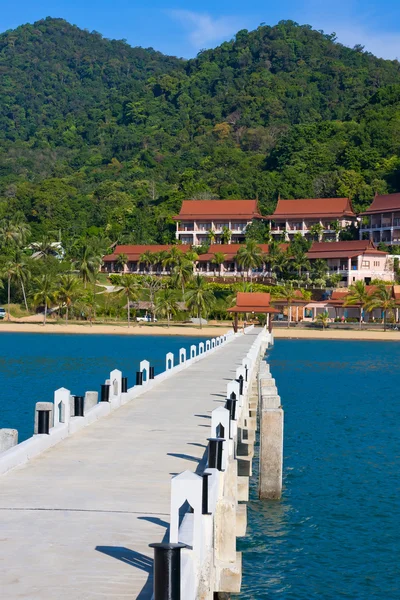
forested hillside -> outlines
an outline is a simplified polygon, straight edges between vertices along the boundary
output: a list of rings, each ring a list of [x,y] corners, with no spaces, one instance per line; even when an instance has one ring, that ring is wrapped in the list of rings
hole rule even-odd
[[[240,31],[234,39],[189,61],[165,56],[151,49],[132,48],[125,43],[103,39],[100,34],[83,31],[59,19],[48,19],[0,34],[0,219],[22,212],[29,222],[34,239],[61,228],[66,246],[78,237],[99,236],[122,242],[169,242],[173,237],[173,226],[169,217],[178,210],[183,197],[259,198],[264,213],[273,210],[277,197],[300,197],[350,195],[356,208],[364,208],[377,192],[400,191],[400,63],[375,58],[358,47],[352,50],[336,43],[333,37],[287,21],[272,27],[263,26],[252,32]]]

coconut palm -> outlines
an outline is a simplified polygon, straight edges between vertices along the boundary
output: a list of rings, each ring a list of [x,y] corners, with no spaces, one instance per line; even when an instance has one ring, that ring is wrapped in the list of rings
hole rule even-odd
[[[65,317],[66,321],[66,324],[68,324],[69,311],[73,304],[81,295],[81,291],[80,282],[76,276],[70,274],[66,274],[61,276],[59,280],[59,287],[57,291],[57,299],[61,304],[65,305],[66,311]]]
[[[343,229],[342,225],[340,224],[339,220],[334,220],[336,221],[331,222],[330,227],[331,225],[331,229],[335,232],[335,237],[337,242],[339,240],[340,234]]]
[[[46,324],[48,308],[56,301],[56,291],[54,278],[50,274],[46,273],[38,277],[33,280],[34,288],[32,296],[33,302],[35,306],[44,306],[43,321],[43,325]]]
[[[7,314],[7,320],[10,321],[10,315],[11,293],[11,284],[12,278],[16,276],[15,267],[13,261],[8,257],[4,264],[2,265],[1,272],[1,277],[7,279],[7,301],[8,305]]]
[[[180,262],[173,267],[172,272],[172,281],[173,285],[181,287],[182,293],[182,299],[185,293],[185,286],[189,283],[193,276],[193,263],[185,258],[185,259]]]
[[[175,290],[168,288],[160,290],[156,295],[155,300],[155,310],[156,314],[167,318],[167,325],[169,328],[171,318],[175,315],[178,309],[177,299]]]
[[[146,269],[148,269],[148,272],[151,272],[151,266],[157,261],[157,257],[154,252],[153,254],[151,251],[147,250],[141,254],[139,259],[139,263],[144,264]]]
[[[363,311],[366,310],[369,305],[371,300],[371,296],[368,292],[367,288],[364,281],[358,281],[349,286],[348,294],[344,302],[344,306],[353,306],[357,305],[359,308],[359,325],[361,330],[362,324],[362,319]]]
[[[329,313],[326,311],[318,314],[316,319],[322,326],[324,330],[328,325],[329,321]]]
[[[290,325],[292,312],[292,306],[293,302],[297,299],[297,292],[292,283],[287,283],[280,287],[276,293],[279,298],[284,300],[286,305],[288,309],[288,322],[287,326],[289,329]]]
[[[85,289],[88,282],[92,281],[97,278],[95,276],[100,268],[102,256],[99,250],[92,248],[90,244],[86,244],[81,247],[77,259],[73,262],[76,268],[79,276],[82,279]]]
[[[206,279],[197,274],[192,283],[190,289],[188,289],[185,295],[186,306],[195,313],[199,319],[200,324],[200,328],[202,328],[202,323],[201,316],[207,316],[215,301],[214,293],[209,289],[208,290]]]
[[[127,301],[127,307],[128,327],[130,327],[130,303],[138,299],[139,292],[139,288],[136,280],[134,276],[130,275],[122,275],[119,280],[118,284],[119,290],[115,293],[119,296],[124,296]]]
[[[373,292],[367,305],[367,310],[371,311],[375,309],[381,309],[383,313],[383,319],[384,331],[386,331],[387,317],[388,311],[393,311],[396,307],[395,300],[392,295],[392,288],[383,284],[379,284]]]
[[[5,248],[20,246],[24,244],[30,232],[29,225],[18,216],[13,219],[3,219],[0,222],[0,234],[1,246]]]
[[[208,241],[210,244],[214,244],[216,240],[216,235],[215,231],[211,230],[209,230],[208,233]]]
[[[150,311],[154,321],[155,311],[155,297],[157,293],[163,286],[162,280],[156,277],[149,276],[145,276],[142,280],[141,285],[144,289],[149,299],[150,303]]]
[[[10,257],[8,262],[11,276],[11,279],[15,279],[21,287],[22,291],[25,307],[28,312],[28,308],[26,296],[25,285],[31,274],[30,269],[29,260],[18,247]]]
[[[177,265],[181,262],[184,256],[183,252],[176,246],[172,246],[172,247],[165,255],[163,260],[163,264],[164,268],[171,270]]]
[[[40,241],[34,242],[29,246],[35,253],[37,258],[44,258],[48,256],[51,256],[55,254],[55,243],[51,237],[46,234]]]
[[[128,256],[124,253],[120,253],[117,258],[116,263],[119,268],[124,272],[126,266],[128,262]]]
[[[310,264],[305,253],[301,251],[297,251],[294,255],[292,259],[292,264],[293,266],[296,270],[298,274],[299,279],[301,279],[302,271],[303,269],[307,271],[309,271],[310,267]]]
[[[224,244],[229,244],[231,240],[232,236],[232,233],[230,229],[226,226],[225,225],[222,229],[221,238],[221,243]]]
[[[316,223],[310,227],[310,234],[314,240],[319,241],[321,241],[324,229],[321,223]]]
[[[213,263],[219,267],[220,276],[222,276],[222,266],[226,259],[226,255],[224,253],[220,252],[216,252],[213,256]]]
[[[252,270],[256,267],[261,266],[263,262],[263,258],[261,249],[258,243],[254,240],[251,239],[246,242],[246,244],[241,246],[236,256],[236,260],[238,264],[248,272],[250,272],[250,279],[252,282],[252,277],[253,275]]]
[[[313,279],[326,278],[328,271],[328,265],[326,260],[321,259],[317,259],[312,262],[311,268],[312,274]]]

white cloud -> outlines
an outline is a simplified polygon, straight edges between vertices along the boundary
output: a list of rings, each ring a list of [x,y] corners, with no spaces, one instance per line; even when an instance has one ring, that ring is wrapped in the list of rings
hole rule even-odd
[[[220,41],[234,34],[243,27],[237,17],[227,16],[216,18],[207,13],[201,13],[185,10],[171,10],[167,13],[180,23],[184,28],[188,34],[188,38],[192,45],[197,48],[202,48],[211,43]]]

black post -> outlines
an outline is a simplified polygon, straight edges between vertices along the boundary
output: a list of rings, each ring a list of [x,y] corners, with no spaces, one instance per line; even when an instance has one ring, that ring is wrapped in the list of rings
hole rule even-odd
[[[236,395],[235,392],[231,392],[230,397],[230,399],[236,399]]]
[[[74,416],[77,417],[84,417],[84,397],[75,395],[74,398]]]
[[[246,365],[245,370],[245,380],[247,383],[248,379],[248,368]]]
[[[185,547],[185,544],[156,543],[149,546],[154,549],[153,584],[154,600],[181,600],[181,549]]]
[[[49,434],[49,424],[50,418],[49,420],[50,411],[48,410],[39,410],[38,413],[38,434]]]
[[[101,384],[101,396],[100,401],[103,402],[107,402],[109,401],[110,385],[111,384]]]
[[[137,373],[136,371],[136,385],[139,386],[143,385],[143,373],[142,371],[138,371]]]
[[[128,378],[126,377],[122,377],[121,386],[121,392],[123,393],[127,393],[128,389]]]
[[[243,395],[243,390],[244,380],[242,375],[240,375],[237,381],[239,382],[240,388],[240,392],[239,390],[240,395]]]
[[[149,380],[150,380],[154,379],[155,375],[155,370],[154,366],[150,366],[149,371]]]
[[[208,452],[208,468],[215,468],[221,471],[222,469],[222,461],[223,443],[226,439],[217,437],[215,438],[208,438],[209,443]]]
[[[203,480],[202,493],[202,514],[205,515],[211,514],[208,510],[208,477],[210,477],[212,473],[203,473],[202,476]]]
[[[237,399],[235,398],[230,398],[226,400],[226,407],[230,412],[230,419],[233,421],[237,420],[236,419],[236,407]]]

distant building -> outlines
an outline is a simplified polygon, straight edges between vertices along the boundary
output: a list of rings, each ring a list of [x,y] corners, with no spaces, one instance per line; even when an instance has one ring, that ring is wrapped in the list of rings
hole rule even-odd
[[[400,244],[400,193],[396,193],[385,195],[377,195],[368,209],[361,214],[360,239],[370,238],[374,243],[378,243],[382,242],[391,245]]]
[[[173,245],[117,245],[112,254],[103,257],[103,271],[110,273],[125,273],[142,274],[146,273],[161,274],[166,271],[162,263],[162,253],[166,253],[170,251]],[[152,262],[144,262],[142,259],[143,255],[148,255],[152,257]],[[179,246],[179,250],[183,252],[190,250],[190,247]],[[122,265],[120,259],[121,255],[126,257],[126,263]],[[178,248],[178,246],[173,247]]]
[[[297,232],[308,239],[311,239],[312,226],[319,225],[321,230],[320,239],[327,241],[337,241],[339,234],[334,225],[337,221],[342,229],[352,224],[356,223],[357,219],[350,202],[349,198],[317,198],[315,199],[303,199],[289,200],[279,199],[277,206],[273,214],[269,218],[272,235],[280,236],[284,236],[285,241],[290,241]]]
[[[224,240],[224,233],[229,232],[230,239],[225,240],[228,244],[244,242],[247,227],[255,220],[259,220],[263,218],[259,212],[257,200],[234,200],[184,200],[179,214],[173,218],[177,221],[176,230],[176,239],[183,244],[190,244],[196,246],[201,245],[209,241],[220,243]]]
[[[307,254],[309,260],[312,262],[318,259],[326,260],[329,274],[341,274],[343,283],[350,285],[359,280],[364,281],[368,286],[374,278],[389,281],[394,281],[393,265],[388,258],[388,253],[377,250],[376,246],[369,240],[362,240],[360,241],[336,242],[337,243],[321,242],[315,242]]]

